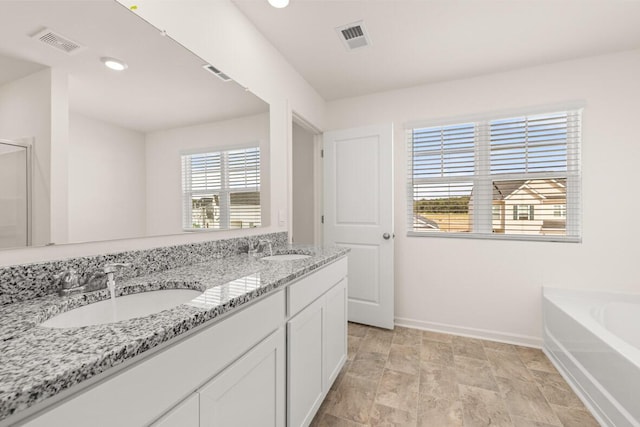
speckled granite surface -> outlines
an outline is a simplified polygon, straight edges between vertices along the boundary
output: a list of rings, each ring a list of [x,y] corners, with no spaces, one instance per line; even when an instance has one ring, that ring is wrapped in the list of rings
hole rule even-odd
[[[106,290],[66,298],[50,295],[26,301],[0,306],[0,337],[0,420],[4,419],[148,350],[185,332],[266,294],[345,255],[348,250],[341,248],[311,248],[292,247],[279,249],[278,253],[305,253],[313,256],[307,259],[275,262],[256,259],[244,254],[212,259],[188,266],[184,266],[142,276],[119,280],[116,294],[121,295],[156,289],[187,288],[203,290],[203,294],[189,303],[145,317],[110,324],[61,329],[46,328],[38,325],[43,321],[61,312],[107,298]]]
[[[28,300],[56,292],[54,276],[70,268],[74,269],[82,276],[88,276],[102,269],[105,264],[117,262],[131,263],[132,267],[118,271],[116,275],[120,278],[128,278],[146,275],[187,265],[197,264],[212,258],[220,258],[239,253],[246,250],[250,242],[256,242],[261,239],[268,239],[275,245],[284,245],[287,240],[287,232],[281,232],[252,236],[217,240],[198,243],[177,245],[144,250],[126,251],[102,255],[73,258],[55,261],[0,267],[0,306]]]

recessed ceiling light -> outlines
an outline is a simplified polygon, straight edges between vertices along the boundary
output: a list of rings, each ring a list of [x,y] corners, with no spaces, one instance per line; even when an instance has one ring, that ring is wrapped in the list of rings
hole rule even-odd
[[[120,60],[114,58],[108,57],[102,57],[101,60],[105,66],[113,70],[120,71],[122,71],[128,68],[128,65],[124,62]]]
[[[283,8],[289,5],[289,0],[268,0],[269,4],[274,7],[277,8]]]

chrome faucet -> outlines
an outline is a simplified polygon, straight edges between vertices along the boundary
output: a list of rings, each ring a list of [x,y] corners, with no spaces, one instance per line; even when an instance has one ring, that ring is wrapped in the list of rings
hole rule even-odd
[[[127,263],[112,263],[105,265],[101,271],[95,271],[91,274],[79,275],[75,269],[70,268],[57,275],[54,276],[56,286],[59,286],[58,293],[61,296],[67,296],[104,289],[107,288],[111,291],[111,289],[115,289],[115,282],[114,273],[121,267],[127,267],[131,265]]]
[[[84,292],[84,286],[80,286],[79,283],[80,278],[76,270],[72,268],[70,268],[59,274],[54,276],[55,281],[56,285],[59,285],[58,294],[61,296],[66,296],[78,293]]]
[[[268,246],[269,250],[269,255],[272,256],[273,256],[273,249],[272,242],[269,240],[264,239],[259,241],[259,246],[263,246],[264,247],[265,245]],[[264,254],[264,250],[263,248],[263,252]]]
[[[265,253],[265,248],[268,247],[270,255],[273,255],[273,250],[272,241],[264,239],[258,241],[255,243],[249,241],[248,255],[255,257],[260,253]],[[260,250],[262,247],[262,251]]]
[[[104,266],[103,270],[107,277],[107,281],[106,286],[112,293],[115,289],[115,280],[114,273],[121,268],[125,267],[129,267],[132,265],[129,263],[109,263]]]

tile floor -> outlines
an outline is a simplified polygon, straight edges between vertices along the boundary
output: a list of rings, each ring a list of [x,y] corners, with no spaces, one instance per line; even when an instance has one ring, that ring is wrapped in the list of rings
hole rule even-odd
[[[399,327],[391,331],[350,323],[348,340],[349,350],[348,360],[312,423],[312,427],[411,426],[446,427],[450,426],[577,427],[598,427],[597,423],[542,352],[536,349]]]

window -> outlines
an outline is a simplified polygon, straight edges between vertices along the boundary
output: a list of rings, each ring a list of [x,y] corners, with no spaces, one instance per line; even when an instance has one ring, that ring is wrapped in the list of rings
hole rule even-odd
[[[409,235],[463,236],[547,240],[580,241],[580,176],[579,157],[581,109],[550,113],[501,118],[490,118],[441,126],[417,126],[407,129],[409,156],[408,196]]]
[[[183,228],[187,230],[202,229],[210,229],[251,228],[261,226],[260,187],[260,151],[258,146],[248,148],[190,154],[182,155],[183,207]]]
[[[530,221],[534,220],[534,205],[513,205],[513,220],[526,221]]]

